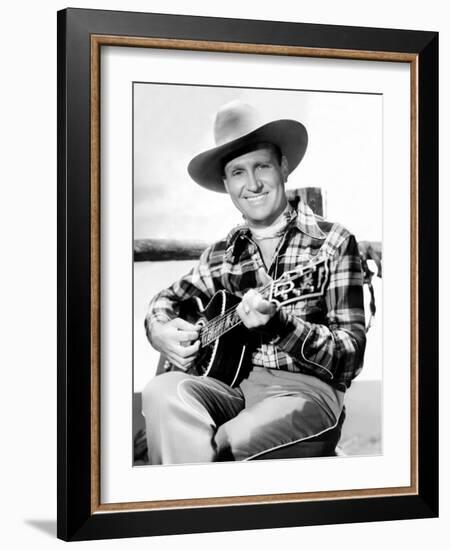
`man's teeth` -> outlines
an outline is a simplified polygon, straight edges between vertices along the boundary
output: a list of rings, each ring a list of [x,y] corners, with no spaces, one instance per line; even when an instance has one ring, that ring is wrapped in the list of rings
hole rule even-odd
[[[267,194],[263,194],[259,195],[250,197],[246,197],[247,199],[248,200],[253,202],[256,201],[263,199],[266,195]]]

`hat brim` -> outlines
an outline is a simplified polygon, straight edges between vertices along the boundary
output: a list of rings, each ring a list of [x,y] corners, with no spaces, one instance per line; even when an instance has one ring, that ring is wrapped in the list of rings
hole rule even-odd
[[[252,144],[263,143],[272,143],[278,147],[287,160],[289,172],[290,173],[298,166],[306,151],[308,140],[308,135],[305,127],[299,121],[283,119],[268,123],[251,132],[232,141],[199,154],[191,160],[188,166],[188,172],[194,181],[203,187],[218,192],[226,193],[223,181],[223,159],[236,152]]]

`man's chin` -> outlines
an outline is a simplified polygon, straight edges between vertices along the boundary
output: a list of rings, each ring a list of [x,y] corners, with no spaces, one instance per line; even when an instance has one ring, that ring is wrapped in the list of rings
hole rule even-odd
[[[270,225],[270,221],[267,220],[270,219],[266,216],[250,215],[248,212],[245,216],[245,217],[250,225],[258,226],[260,227],[264,227]]]

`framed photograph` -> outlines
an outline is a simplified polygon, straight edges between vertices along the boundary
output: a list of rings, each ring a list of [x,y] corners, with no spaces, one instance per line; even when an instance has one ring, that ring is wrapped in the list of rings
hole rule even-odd
[[[78,540],[434,517],[438,515],[438,331],[437,250],[438,34],[431,32],[75,9],[58,12],[58,538]]]

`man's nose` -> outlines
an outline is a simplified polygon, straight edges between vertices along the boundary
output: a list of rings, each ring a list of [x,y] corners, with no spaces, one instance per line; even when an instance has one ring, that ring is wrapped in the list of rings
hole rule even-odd
[[[260,191],[263,185],[262,183],[257,177],[253,171],[249,171],[248,179],[247,183],[247,187],[249,191],[256,192]]]

